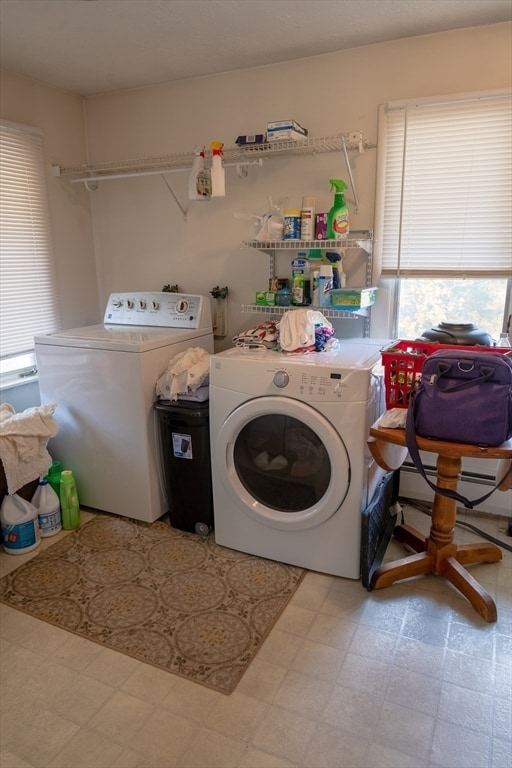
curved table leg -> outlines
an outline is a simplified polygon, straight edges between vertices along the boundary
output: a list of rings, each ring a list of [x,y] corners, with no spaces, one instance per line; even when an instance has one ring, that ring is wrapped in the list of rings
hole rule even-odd
[[[393,535],[397,541],[404,543],[416,552],[422,552],[426,550],[426,539],[416,530],[406,524],[400,524],[394,528]]]
[[[488,593],[454,557],[448,557],[442,560],[440,571],[469,601],[475,610],[488,622],[495,622],[497,619],[497,611],[495,603]]]
[[[371,587],[377,589],[389,586],[399,580],[429,573],[432,568],[432,557],[426,552],[422,552],[404,558],[394,563],[388,563],[380,566],[374,573],[371,580]]]
[[[499,548],[491,543],[480,542],[471,544],[458,545],[455,557],[461,565],[465,565],[475,563],[488,563],[500,561],[502,558],[502,553]]]

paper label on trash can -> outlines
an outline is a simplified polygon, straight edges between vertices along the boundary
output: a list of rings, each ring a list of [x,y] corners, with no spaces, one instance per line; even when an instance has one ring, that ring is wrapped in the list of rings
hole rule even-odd
[[[192,442],[191,435],[172,432],[173,448],[173,455],[178,458],[192,459]]]

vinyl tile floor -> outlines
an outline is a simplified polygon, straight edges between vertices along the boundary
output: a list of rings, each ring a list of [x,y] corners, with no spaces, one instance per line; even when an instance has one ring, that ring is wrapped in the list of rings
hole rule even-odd
[[[504,549],[502,562],[470,566],[472,573],[496,600],[499,621],[488,625],[448,582],[432,575],[410,579],[381,590],[369,592],[358,582],[309,571],[233,694],[228,697],[72,635],[3,605],[0,609],[1,697],[0,768],[314,768],[510,768],[512,752],[512,554]],[[511,546],[505,518],[464,512],[460,517]],[[430,522],[428,516],[406,504],[405,521],[427,534]],[[19,556],[0,555],[1,575],[37,552]],[[391,540],[384,561],[404,556],[404,546]],[[456,526],[457,542],[482,539],[470,530]],[[55,538],[42,541],[49,547]]]

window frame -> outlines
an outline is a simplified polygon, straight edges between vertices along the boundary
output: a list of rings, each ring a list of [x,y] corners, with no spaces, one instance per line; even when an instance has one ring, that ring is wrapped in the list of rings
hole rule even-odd
[[[3,315],[0,330],[0,383],[2,387],[33,380],[37,373],[33,338],[36,334],[56,331],[61,328],[61,322],[51,230],[43,145],[43,131],[38,128],[0,119],[0,177],[1,192],[0,203],[2,214],[0,224],[0,265],[2,301],[0,311]]]

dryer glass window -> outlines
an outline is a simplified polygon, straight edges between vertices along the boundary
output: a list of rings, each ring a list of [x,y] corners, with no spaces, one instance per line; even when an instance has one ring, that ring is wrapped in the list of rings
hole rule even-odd
[[[272,509],[291,513],[305,510],[316,504],[326,493],[331,477],[331,464],[328,453],[318,435],[308,426],[293,417],[277,414],[256,417],[245,425],[236,438],[234,449],[234,463],[239,478],[245,489],[259,502]]]

